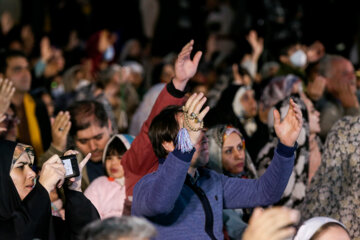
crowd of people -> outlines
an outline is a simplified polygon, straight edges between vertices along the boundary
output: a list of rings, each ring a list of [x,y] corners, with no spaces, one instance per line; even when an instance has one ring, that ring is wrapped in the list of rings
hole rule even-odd
[[[70,31],[64,43],[54,37],[56,29],[39,37],[38,30],[27,24],[17,23],[11,11],[1,12],[0,64],[0,239],[226,239],[261,240],[360,239],[359,185],[360,159],[360,78],[354,70],[354,65],[348,58],[328,52],[319,40],[306,45],[297,34],[287,34],[282,38],[268,38],[251,29],[240,39],[231,37],[231,27],[236,19],[226,1],[209,1],[204,30],[196,32],[198,25],[193,23],[194,39],[171,41],[171,33],[162,28],[160,19],[166,17],[155,1],[142,1],[141,9],[152,6],[149,12],[142,11],[144,34],[148,40],[146,44],[139,38],[125,39],[119,32],[103,28],[82,38],[77,31]],[[76,155],[79,176],[66,177],[68,169],[62,158]],[[187,37],[185,12],[175,29]],[[180,43],[183,48],[173,51]]]

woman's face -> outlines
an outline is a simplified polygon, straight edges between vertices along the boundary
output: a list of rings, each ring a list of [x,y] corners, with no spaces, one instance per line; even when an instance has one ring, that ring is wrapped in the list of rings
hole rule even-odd
[[[319,133],[320,131],[320,113],[315,109],[313,104],[310,99],[306,98],[304,100],[308,113],[309,123],[310,133]]]
[[[30,193],[34,186],[34,180],[36,175],[34,171],[32,169],[32,163],[28,155],[29,154],[23,153],[20,157],[15,163],[13,167],[10,172],[10,177],[11,177],[14,184],[21,199],[22,200]]]
[[[111,155],[106,157],[105,164],[106,171],[110,177],[115,178],[121,178],[124,176],[124,172],[123,167],[121,164],[121,157],[118,155]]]
[[[342,227],[338,226],[333,226],[329,228],[316,239],[317,240],[350,240],[350,238],[348,234]]]
[[[240,102],[243,107],[245,111],[245,117],[252,118],[250,117],[255,117],[257,113],[257,103],[254,97],[254,91],[252,90],[247,90],[240,99]]]
[[[239,135],[237,133],[233,132],[225,138],[222,149],[222,159],[223,169],[232,174],[237,174],[241,173],[244,169],[245,159],[245,150],[243,145],[243,141]]]

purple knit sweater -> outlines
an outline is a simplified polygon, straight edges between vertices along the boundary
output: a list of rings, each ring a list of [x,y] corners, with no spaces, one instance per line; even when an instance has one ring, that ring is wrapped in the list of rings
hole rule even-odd
[[[199,169],[199,176],[195,184],[190,184],[189,177],[187,173],[194,150],[190,153],[182,153],[176,150],[169,154],[165,161],[161,164],[156,172],[146,175],[135,185],[133,198],[132,215],[147,217],[156,227],[158,232],[156,239],[223,239],[223,232],[222,209],[249,208],[269,205],[278,201],[282,195],[292,171],[294,160],[294,153],[295,147],[291,148],[279,143],[270,166],[262,177],[256,180],[231,178],[207,169]]]

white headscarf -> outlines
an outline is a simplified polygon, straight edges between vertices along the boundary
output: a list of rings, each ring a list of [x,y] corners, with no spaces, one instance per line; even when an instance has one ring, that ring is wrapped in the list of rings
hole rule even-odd
[[[347,228],[340,222],[334,219],[327,217],[314,217],[304,222],[299,229],[294,239],[295,240],[308,240],[324,225],[328,223],[336,223],[343,227],[345,229]]]

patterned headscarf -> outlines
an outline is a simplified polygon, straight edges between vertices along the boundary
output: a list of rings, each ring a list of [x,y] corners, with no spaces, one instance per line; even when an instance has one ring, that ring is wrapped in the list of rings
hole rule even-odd
[[[360,154],[360,116],[346,117],[338,121],[332,128],[328,135],[324,148],[324,152],[322,156],[322,162],[311,182],[310,186],[307,190],[304,202],[300,207],[302,214],[302,218],[307,219],[316,216],[327,216],[335,219],[343,223],[349,231],[351,238],[355,240],[360,240]]]
[[[300,108],[303,116],[303,125],[299,136],[297,140],[298,146],[296,150],[294,167],[287,186],[280,201],[275,205],[282,205],[293,208],[300,204],[303,200],[305,196],[305,192],[308,181],[309,159],[309,136],[310,132],[309,128],[308,113],[305,105],[299,95],[291,95],[291,97]],[[259,152],[255,163],[259,176],[263,175],[270,164],[276,147],[279,142],[273,127],[271,127],[270,134],[270,140]],[[280,113],[282,120],[286,115],[289,108],[289,103],[290,97],[287,97],[274,106]],[[272,113],[272,111],[268,114]]]
[[[20,143],[17,143],[16,147],[15,148],[11,164],[10,172],[14,166],[16,162],[23,154],[27,154],[29,158],[30,159],[32,164],[34,163],[34,150],[32,146]]]
[[[222,154],[222,148],[225,138],[232,133],[237,133],[243,140],[243,137],[239,130],[231,126],[225,125],[217,125],[206,131],[206,135],[208,139],[209,147],[209,161],[207,165],[209,168],[214,170],[220,173],[223,173]],[[245,151],[246,155],[245,160],[245,170],[250,178],[257,178],[256,170],[250,156],[246,150]],[[245,142],[243,142],[243,143],[245,147]]]

